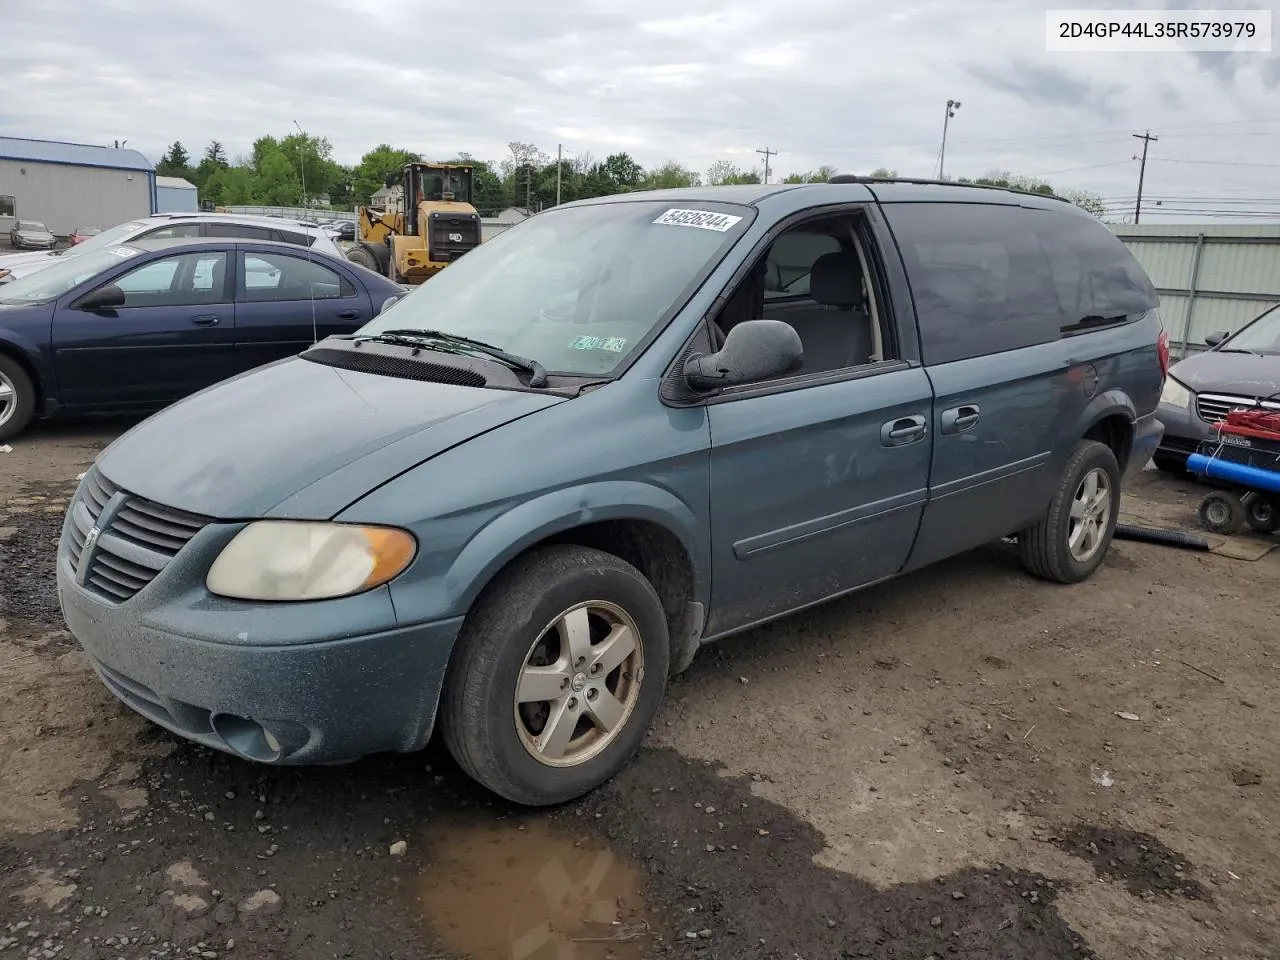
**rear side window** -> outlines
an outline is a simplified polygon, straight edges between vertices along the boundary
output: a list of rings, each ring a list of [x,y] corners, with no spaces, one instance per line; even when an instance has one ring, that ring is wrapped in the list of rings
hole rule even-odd
[[[273,231],[263,227],[243,224],[229,223],[207,223],[206,232],[207,237],[246,239],[251,240],[264,240],[268,241],[273,239]]]
[[[273,230],[275,240],[303,247],[310,247],[314,242],[315,238],[307,234],[293,231]]]
[[[1006,205],[906,203],[884,205],[885,215],[902,252],[915,300],[925,363],[939,364],[1051,342],[1082,328],[1084,318],[1128,316],[1156,307],[1158,300],[1149,280],[1123,244],[1102,225],[1072,211],[1057,212]]]

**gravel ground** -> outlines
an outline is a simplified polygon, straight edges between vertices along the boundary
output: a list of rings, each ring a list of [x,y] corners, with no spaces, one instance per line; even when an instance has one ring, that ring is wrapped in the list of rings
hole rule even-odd
[[[111,420],[40,427],[0,459],[0,959],[428,958],[597,960],[658,957],[842,958],[1259,958],[1280,957],[1280,759],[1274,614],[1280,551],[1251,560],[1117,541],[1101,574],[1085,586],[1063,589],[1027,579],[1006,550],[992,547],[709,649],[676,684],[649,744],[620,777],[585,800],[552,813],[512,810],[470,786],[440,749],[313,771],[260,768],[179,741],[141,720],[106,694],[59,623],[52,582],[54,544],[75,478],[126,423]],[[1148,472],[1125,500],[1131,520],[1191,526],[1198,488]],[[1263,553],[1242,537],[1236,554]]]

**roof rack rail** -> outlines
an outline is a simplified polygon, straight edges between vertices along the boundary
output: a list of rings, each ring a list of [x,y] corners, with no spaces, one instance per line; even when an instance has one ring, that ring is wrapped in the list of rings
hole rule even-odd
[[[1010,186],[1003,187],[997,185],[922,178],[888,177],[876,177],[853,174],[840,174],[830,177],[827,183],[899,183],[923,185],[935,185],[995,190],[1032,196],[1043,197],[1071,204],[1070,199],[1054,194],[1045,194]]]

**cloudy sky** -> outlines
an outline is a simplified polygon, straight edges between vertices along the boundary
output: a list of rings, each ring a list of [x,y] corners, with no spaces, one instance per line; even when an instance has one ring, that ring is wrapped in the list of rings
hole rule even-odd
[[[947,140],[946,173],[977,176],[997,167],[1100,193],[1119,208],[1131,204],[1138,181],[1136,132],[1153,132],[1145,194],[1164,203],[1166,220],[1202,219],[1180,211],[1280,211],[1280,53],[1046,53],[1044,5],[1022,2],[807,0],[586,0],[391,3],[381,0],[3,0],[4,55],[0,60],[0,135],[99,143],[124,139],[154,160],[177,138],[195,155],[217,138],[234,158],[263,133],[286,135],[299,123],[307,132],[328,137],[339,160],[354,163],[366,149],[383,141],[441,158],[461,152],[500,161],[510,140],[533,142],[545,152],[596,157],[624,149],[646,166],[671,158],[701,171],[722,158],[750,167],[763,161],[755,150],[771,147],[773,170],[783,174],[828,163],[855,173],[886,165],[905,176],[935,176],[946,99],[961,101]],[[1216,0],[1211,7],[1268,6]]]

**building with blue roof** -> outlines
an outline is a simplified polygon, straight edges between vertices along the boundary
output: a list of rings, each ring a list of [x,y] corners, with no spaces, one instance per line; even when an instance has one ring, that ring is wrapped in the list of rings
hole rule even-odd
[[[78,229],[88,227],[106,228],[157,212],[157,182],[153,164],[137,150],[65,142],[0,136],[0,234],[6,234],[16,218],[43,222],[56,236],[66,237]]]

